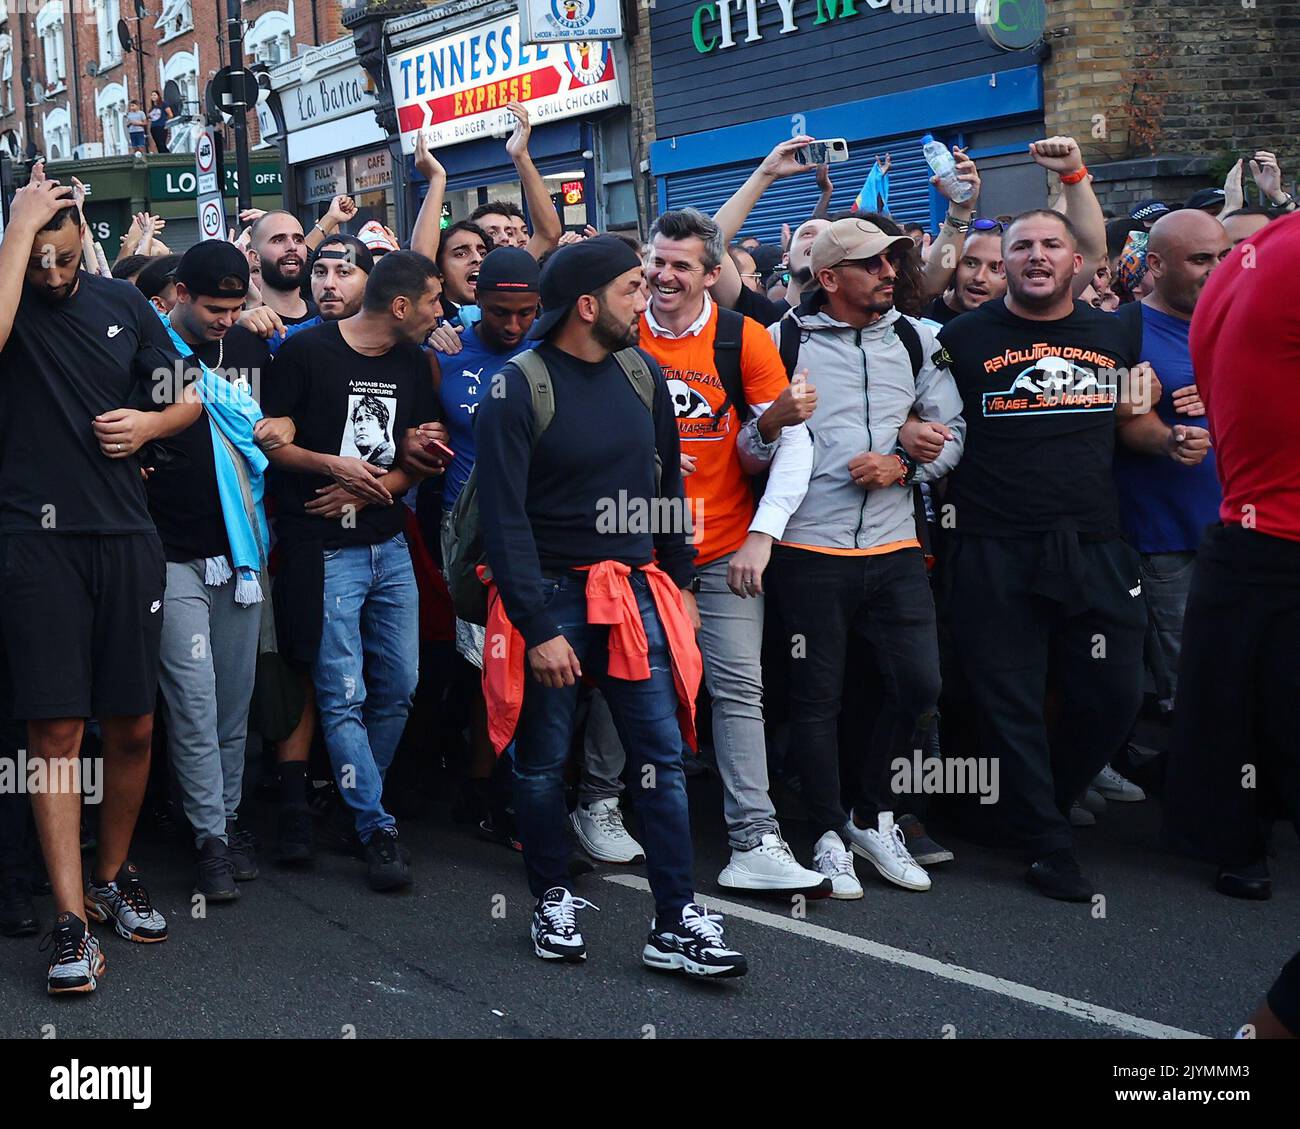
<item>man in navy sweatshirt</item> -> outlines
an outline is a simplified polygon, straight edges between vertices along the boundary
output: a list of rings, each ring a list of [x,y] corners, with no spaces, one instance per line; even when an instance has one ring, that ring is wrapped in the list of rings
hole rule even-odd
[[[501,608],[526,652],[516,734],[515,805],[530,888],[538,900],[531,925],[535,951],[542,959],[585,960],[574,912],[589,905],[569,890],[564,781],[580,681],[585,675],[600,684],[628,754],[634,801],[640,815],[656,917],[642,955],[647,967],[702,976],[739,976],[746,971],[745,958],[724,944],[720,917],[693,903],[692,851],[678,717],[698,686],[700,661],[691,630],[699,621],[691,586],[694,556],[681,480],[678,431],[666,384],[654,360],[634,350],[644,309],[641,262],[633,249],[616,237],[599,237],[558,250],[546,267],[539,283],[544,311],[531,330],[553,394],[554,416],[540,436],[535,436],[534,393],[517,357],[503,367],[480,405],[476,427],[480,525],[500,605],[490,597],[485,683],[491,710],[494,634]],[[652,411],[637,380],[631,369],[653,380]],[[634,645],[638,617],[644,632],[644,656]]]

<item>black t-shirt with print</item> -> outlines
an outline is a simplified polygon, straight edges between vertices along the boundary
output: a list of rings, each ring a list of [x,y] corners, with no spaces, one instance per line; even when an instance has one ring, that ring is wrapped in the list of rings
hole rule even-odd
[[[953,505],[954,528],[959,532],[1006,536],[1062,530],[1097,537],[1119,536],[1117,500],[1112,470],[1115,435],[1115,405],[1121,390],[1121,372],[1133,364],[1129,338],[1115,318],[1078,301],[1068,317],[1052,321],[1025,320],[1009,312],[1002,298],[955,318],[938,336],[961,394],[967,431],[964,452],[945,501]]]
[[[393,468],[398,444],[407,429],[437,417],[429,363],[421,347],[410,344],[397,345],[381,356],[365,356],[351,349],[342,337],[338,322],[327,322],[292,335],[277,351],[262,399],[266,416],[291,416],[297,428],[295,445],[315,452],[361,458],[383,468]],[[326,476],[277,471],[272,474],[272,487],[277,506],[276,529],[280,537],[310,537],[330,548],[359,544],[374,544],[390,539],[404,528],[404,506],[397,498],[391,506],[368,504],[356,511],[354,522],[305,514],[304,506],[317,497],[318,487],[333,485]]]
[[[303,294],[306,305],[306,312],[302,315],[293,317],[280,315],[281,322],[286,326],[291,326],[315,319],[320,316],[319,310],[309,295]]]
[[[229,544],[218,492],[210,421],[206,411],[193,426],[155,445],[158,454],[147,487],[149,506],[168,561],[179,562],[229,554]],[[194,354],[205,364],[216,370],[219,359],[221,372],[227,379],[246,383],[254,394],[269,366],[270,354],[264,339],[237,325],[227,331],[223,341],[210,341],[192,347]],[[186,366],[186,381],[198,377],[197,367]]]
[[[179,357],[153,306],[128,282],[81,273],[75,293],[63,301],[50,302],[25,285],[9,339],[0,354],[0,532],[49,531],[82,534],[121,534],[153,531],[138,457],[111,459],[102,454],[91,423],[97,415],[123,407],[154,410],[167,406]]]

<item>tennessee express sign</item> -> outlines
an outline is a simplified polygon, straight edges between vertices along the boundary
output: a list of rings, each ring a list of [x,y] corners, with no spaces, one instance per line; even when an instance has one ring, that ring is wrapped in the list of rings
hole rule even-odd
[[[491,136],[508,137],[515,121],[505,108],[512,100],[525,104],[533,124],[594,113],[627,101],[612,44],[596,40],[545,44],[525,43],[518,12],[497,20],[398,52],[389,57],[390,76],[404,152],[413,153],[417,131],[424,129],[433,148]]]

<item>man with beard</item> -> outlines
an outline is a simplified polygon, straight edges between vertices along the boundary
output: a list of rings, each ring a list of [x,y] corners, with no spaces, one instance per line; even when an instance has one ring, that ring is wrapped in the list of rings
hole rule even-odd
[[[374,259],[369,249],[358,237],[337,233],[323,239],[310,257],[310,283],[313,302],[318,311],[316,316],[286,326],[270,306],[262,306],[242,312],[238,325],[265,338],[273,356],[290,336],[314,326],[352,316],[360,310],[366,282],[374,266]]]
[[[947,610],[955,651],[976,703],[983,754],[1000,764],[1002,822],[1032,862],[1025,878],[1042,893],[1061,900],[1090,901],[1094,892],[1073,854],[1068,808],[1123,742],[1140,706],[1145,615],[1137,554],[1122,541],[1112,469],[1117,422],[1122,443],[1191,466],[1204,459],[1210,441],[1203,428],[1167,424],[1141,402],[1149,368],[1138,369],[1129,338],[1117,320],[1073,299],[1072,292],[1084,264],[1072,223],[1060,213],[1037,209],[1017,216],[1002,234],[1009,293],[950,323],[940,333],[941,360],[949,363],[961,393],[967,430],[965,453],[946,498],[954,520],[947,557]],[[1049,655],[1062,690],[1059,722],[1049,738],[1045,700]],[[1065,177],[1087,176],[1073,147],[1057,168]]]
[[[1272,821],[1288,820],[1300,827],[1300,761],[1293,719],[1300,686],[1300,474],[1294,438],[1300,423],[1293,383],[1300,366],[1300,321],[1294,301],[1295,265],[1300,254],[1300,215],[1274,221],[1215,270],[1196,305],[1189,338],[1192,360],[1216,446],[1216,464],[1223,494],[1218,524],[1209,529],[1199,547],[1186,612],[1174,741],[1167,779],[1167,818],[1180,847],[1219,866],[1216,889],[1229,896],[1261,900],[1272,896],[1267,862]]]
[[[276,314],[286,327],[314,318],[318,312],[314,305],[303,299],[301,290],[308,254],[304,232],[298,219],[289,211],[278,210],[265,213],[251,227],[249,255],[251,269],[259,272],[262,301]]]
[[[80,271],[82,221],[69,188],[45,179],[39,163],[29,184],[15,193],[0,253],[0,565],[7,585],[0,616],[13,681],[13,716],[27,722],[29,758],[44,760],[50,780],[80,779],[79,756],[86,717],[97,717],[103,738],[104,772],[98,851],[84,888],[79,837],[82,796],[78,787],[52,787],[31,797],[56,909],[47,987],[51,993],[93,991],[105,964],[98,942],[86,928],[87,913],[129,940],[154,943],[167,938],[167,927],[127,855],[148,775],[158,672],[165,561],[146,503],[140,448],[191,426],[203,411],[192,388],[177,397],[172,379],[180,358],[156,312],[136,288]],[[162,411],[127,408],[136,401]]]
[[[657,916],[641,955],[645,966],[703,977],[741,976],[746,958],[725,945],[720,917],[694,903],[692,846],[682,756],[683,734],[693,741],[693,706],[702,669],[692,630],[700,622],[690,588],[693,556],[682,521],[654,524],[608,519],[611,499],[652,499],[684,514],[678,431],[666,383],[654,362],[634,348],[645,303],[639,254],[616,237],[600,236],[559,249],[540,278],[544,312],[531,329],[546,378],[512,360],[499,373],[501,394],[485,397],[477,415],[480,526],[492,577],[487,632],[503,640],[485,653],[484,687],[498,753],[515,736],[515,807],[531,893],[537,898],[530,929],[535,952],[541,959],[582,961],[587,954],[574,914],[590,904],[571,895],[564,777],[583,672],[598,682],[626,748]],[[535,405],[541,388],[549,390],[555,412],[539,436]]]

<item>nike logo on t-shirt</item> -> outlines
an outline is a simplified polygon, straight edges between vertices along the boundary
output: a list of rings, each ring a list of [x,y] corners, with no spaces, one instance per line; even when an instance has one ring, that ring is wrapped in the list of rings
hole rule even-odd
[[[122,327],[119,325],[111,325],[107,331],[107,335],[109,338],[113,338],[121,331]]]
[[[162,601],[154,601],[151,606],[150,609],[151,614],[158,612],[162,605]]]

